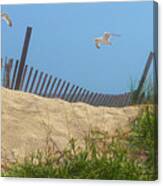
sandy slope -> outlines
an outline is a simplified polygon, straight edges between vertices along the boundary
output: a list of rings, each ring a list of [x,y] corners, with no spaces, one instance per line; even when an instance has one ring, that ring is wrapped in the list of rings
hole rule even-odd
[[[31,152],[45,145],[45,140],[48,134],[48,131],[51,131],[51,135],[53,139],[59,148],[63,149],[69,140],[72,136],[81,140],[85,134],[91,129],[98,129],[104,131],[108,131],[110,135],[114,135],[116,129],[123,131],[127,131],[129,128],[129,120],[135,119],[140,109],[139,107],[110,108],[102,107],[96,107],[92,106],[82,103],[73,103],[73,104],[57,99],[49,99],[40,97],[32,94],[9,90],[3,88],[1,89],[2,101],[2,159],[12,159],[13,152],[17,153],[21,156],[25,156],[25,153]]]

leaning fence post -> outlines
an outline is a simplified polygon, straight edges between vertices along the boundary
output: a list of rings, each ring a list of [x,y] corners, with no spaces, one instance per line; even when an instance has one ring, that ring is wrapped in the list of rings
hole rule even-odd
[[[140,80],[140,82],[136,91],[135,95],[134,96],[137,102],[140,102],[138,101],[140,100],[137,101],[137,99],[138,99],[144,84],[144,82],[146,79],[150,66],[152,62],[153,57],[153,53],[151,51],[150,53],[147,60],[144,70],[142,76]]]
[[[25,63],[26,58],[29,45],[30,37],[31,37],[32,29],[31,27],[27,27],[25,38],[23,47],[21,56],[20,63],[17,76],[16,82],[15,89],[18,90],[20,86],[22,75],[24,69]]]

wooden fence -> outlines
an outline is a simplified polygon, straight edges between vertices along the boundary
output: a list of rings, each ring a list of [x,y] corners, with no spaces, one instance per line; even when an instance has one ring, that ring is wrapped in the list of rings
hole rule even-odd
[[[35,69],[26,64],[23,69],[21,73],[22,74],[21,79],[17,78],[19,77],[20,64],[19,60],[14,61],[13,59],[9,59],[1,60],[2,86],[7,88],[12,89],[18,90],[35,94],[41,96],[49,98],[57,98],[62,99],[69,102],[83,102],[92,105],[96,106],[100,106],[121,107],[131,105],[133,101],[134,96],[136,95],[137,103],[141,103],[143,96],[141,92],[142,88],[148,72],[153,57],[153,53],[150,53],[141,79],[138,88],[133,92],[129,92],[117,95],[105,94],[91,91],[77,85],[72,84],[68,81],[60,79],[62,78],[55,77],[37,69]],[[17,80],[20,81],[19,86],[16,86]]]
[[[19,74],[18,68],[20,64],[19,60],[14,61],[13,59],[6,59],[6,61],[5,62],[1,61],[1,78],[2,86],[6,88],[18,90],[35,94],[41,96],[49,98],[58,98],[71,102],[84,102],[92,105],[99,106],[123,106],[130,105],[131,103],[131,99],[132,93],[127,93],[116,95],[104,94],[90,91],[84,88],[77,85],[72,84],[68,81],[60,79],[62,78],[55,77],[37,69],[36,70],[32,67],[25,65],[25,67],[22,73],[22,77],[20,81],[20,86],[16,88],[16,80]]]

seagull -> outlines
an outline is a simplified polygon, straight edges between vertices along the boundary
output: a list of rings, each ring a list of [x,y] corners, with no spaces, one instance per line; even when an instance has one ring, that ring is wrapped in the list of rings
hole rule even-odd
[[[5,13],[1,13],[1,17],[3,21],[4,20],[10,28],[11,26],[12,28],[12,22],[9,16],[7,16],[9,15]]]
[[[95,40],[96,48],[100,49],[98,48],[100,48],[100,44],[107,45],[112,45],[112,44],[109,40],[111,36],[115,36],[120,37],[120,35],[119,34],[115,34],[107,32],[104,32],[104,33],[103,37],[96,38]]]

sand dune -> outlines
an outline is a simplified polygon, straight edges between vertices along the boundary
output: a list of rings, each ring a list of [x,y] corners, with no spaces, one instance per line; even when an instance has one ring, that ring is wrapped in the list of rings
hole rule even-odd
[[[17,153],[22,157],[26,154],[44,146],[46,137],[50,134],[60,150],[64,148],[71,136],[80,140],[91,129],[95,129],[104,131],[108,131],[109,135],[113,135],[117,129],[124,132],[129,130],[130,126],[130,121],[136,118],[140,110],[140,107],[136,106],[120,108],[98,107],[91,106],[87,104],[81,103],[70,103],[63,101],[59,99],[49,99],[40,97],[32,94],[15,91],[3,88],[1,89],[2,101],[2,159],[12,159],[13,153]]]

